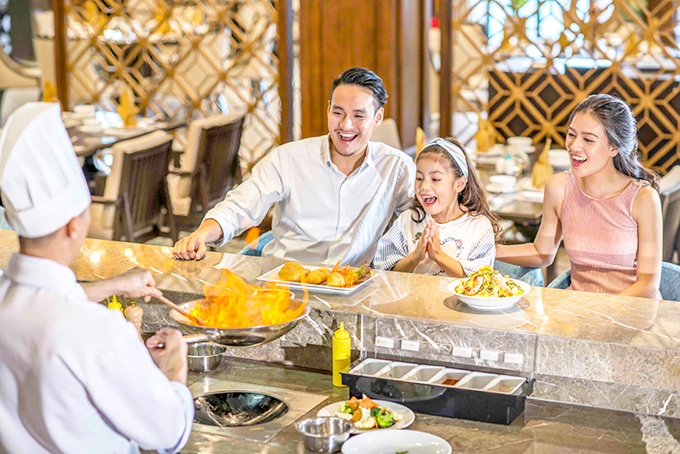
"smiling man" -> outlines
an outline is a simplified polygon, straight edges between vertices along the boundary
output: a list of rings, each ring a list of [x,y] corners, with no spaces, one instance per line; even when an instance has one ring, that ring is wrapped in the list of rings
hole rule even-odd
[[[383,143],[369,142],[374,127],[382,123],[387,95],[381,79],[374,73],[362,68],[351,68],[334,80],[328,107],[328,135],[288,143],[273,151],[254,167],[252,177],[230,192],[224,200],[207,213],[199,229],[176,243],[173,252],[177,259],[199,259],[204,256],[207,242],[222,245],[244,231],[259,224],[273,204],[272,240],[263,249],[263,256],[279,258],[301,262],[335,264],[338,260],[356,265],[372,259],[379,239],[392,217],[408,208],[413,199],[415,166],[408,155]]]

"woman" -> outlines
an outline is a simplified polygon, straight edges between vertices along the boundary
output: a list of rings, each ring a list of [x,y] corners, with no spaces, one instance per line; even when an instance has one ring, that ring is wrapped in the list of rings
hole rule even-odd
[[[623,101],[608,95],[592,95],[576,107],[571,117],[566,140],[566,147],[571,159],[571,171],[553,175],[545,185],[543,220],[533,244],[510,246],[497,246],[497,260],[529,267],[543,267],[552,264],[562,238],[571,263],[571,289],[582,291],[654,298],[661,298],[658,288],[660,284],[662,244],[662,216],[656,176],[642,167],[637,158],[636,122],[629,107]]]

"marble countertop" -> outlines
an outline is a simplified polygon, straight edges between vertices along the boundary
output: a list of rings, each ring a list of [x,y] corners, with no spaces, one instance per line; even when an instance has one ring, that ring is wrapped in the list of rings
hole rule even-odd
[[[680,425],[677,420],[549,402],[544,402],[528,399],[524,413],[508,426],[417,414],[415,422],[409,429],[432,433],[445,439],[451,444],[454,453],[476,453],[523,454],[530,452],[561,453],[662,453],[679,452],[680,446],[674,437],[680,434]],[[244,383],[273,386],[324,395],[328,398],[302,418],[312,417],[326,404],[348,398],[348,389],[333,388],[330,375],[288,369],[251,361],[229,361],[225,358],[219,368],[209,375],[212,379],[234,380]],[[182,453],[217,453],[242,454],[259,453],[282,454],[305,453],[302,436],[290,425],[266,444],[194,431]],[[189,381],[193,383],[202,379],[204,375],[190,374]]]
[[[310,294],[309,304],[316,308],[351,313],[385,315],[460,325],[606,343],[673,350],[680,350],[680,303],[675,302],[534,287],[513,309],[501,312],[487,313],[478,312],[461,303],[446,288],[453,279],[405,273],[380,271],[371,284],[349,296],[333,296]],[[227,268],[252,283],[259,283],[256,278],[285,262],[281,260],[209,252],[202,261],[178,261],[173,259],[170,248],[138,244],[88,239],[71,267],[79,280],[95,280],[117,275],[135,266],[144,266],[151,271],[160,289],[187,293],[202,294],[204,285],[209,285],[219,279],[223,268]],[[5,267],[11,253],[18,249],[18,242],[13,231],[0,231],[0,269]]]

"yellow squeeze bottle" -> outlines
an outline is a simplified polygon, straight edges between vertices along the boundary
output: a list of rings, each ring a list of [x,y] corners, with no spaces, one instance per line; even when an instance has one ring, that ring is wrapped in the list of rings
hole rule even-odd
[[[121,304],[117,301],[116,295],[113,295],[112,300],[108,305],[109,310],[110,309],[122,311],[120,312],[123,313],[123,309]]]
[[[346,387],[347,385],[342,385],[342,378],[340,371],[349,365],[351,360],[351,340],[348,331],[344,329],[344,323],[341,321],[339,329],[335,331],[333,338],[332,352],[333,360],[333,385],[337,387]]]

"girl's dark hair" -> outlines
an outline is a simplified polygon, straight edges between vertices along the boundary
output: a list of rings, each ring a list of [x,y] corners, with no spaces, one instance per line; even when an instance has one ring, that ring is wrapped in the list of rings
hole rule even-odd
[[[471,215],[483,215],[487,217],[492,225],[496,241],[500,241],[502,232],[498,216],[490,210],[486,194],[463,146],[455,139],[447,138],[445,139],[458,147],[463,151],[468,168],[468,172],[467,183],[464,189],[458,195],[458,203],[466,208]],[[453,173],[456,179],[464,175],[463,173],[449,153],[439,145],[436,144],[425,147],[416,158],[416,162],[420,159],[427,158],[436,160],[446,165]],[[415,196],[412,208],[415,212],[412,216],[413,222],[422,222],[426,214],[422,206]]]
[[[578,113],[589,113],[595,117],[603,127],[606,132],[608,143],[615,148],[620,152],[612,159],[616,170],[625,175],[637,179],[647,181],[655,190],[659,191],[658,179],[655,173],[643,167],[638,158],[638,147],[636,121],[629,106],[620,99],[607,94],[598,94],[590,96],[580,103],[572,113],[569,120],[570,124]]]

